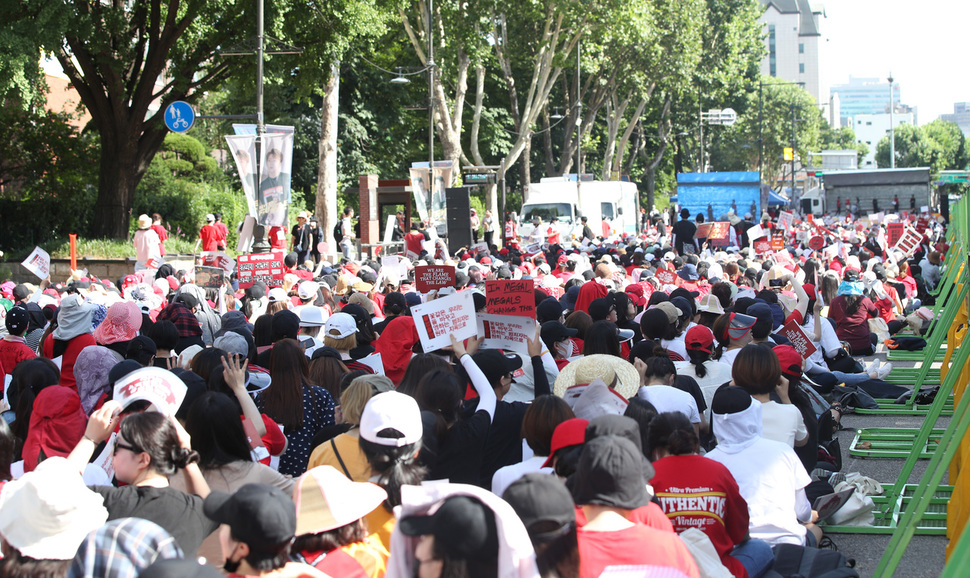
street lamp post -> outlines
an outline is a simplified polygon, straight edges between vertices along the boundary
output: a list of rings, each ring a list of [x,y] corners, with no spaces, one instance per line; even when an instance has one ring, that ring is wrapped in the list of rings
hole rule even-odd
[[[891,168],[895,169],[895,154],[894,131],[894,107],[893,80],[891,72],[888,78],[889,83],[890,101],[890,106],[889,110],[890,116],[890,150]]]

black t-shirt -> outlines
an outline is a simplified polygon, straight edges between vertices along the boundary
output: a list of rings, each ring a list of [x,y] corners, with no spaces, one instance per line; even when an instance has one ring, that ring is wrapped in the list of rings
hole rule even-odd
[[[430,465],[427,480],[440,480],[447,479],[454,483],[479,484],[485,445],[491,420],[487,412],[480,410],[469,416],[463,417],[442,436],[437,439],[437,451],[434,457],[434,463]]]
[[[502,467],[522,462],[522,438],[521,433],[523,417],[530,404],[522,402],[509,402],[499,401],[496,405],[495,414],[488,432],[482,455],[480,479],[471,482],[488,490],[491,486],[491,481],[495,472]],[[466,419],[475,413],[479,399],[475,398],[466,404]]]
[[[688,220],[680,220],[672,227],[672,233],[676,238],[676,248],[679,253],[685,253],[684,248],[683,248],[685,244],[694,247],[694,236],[697,230],[696,224]]]
[[[189,494],[170,488],[159,488],[143,486],[126,486],[118,488],[111,486],[92,486],[92,490],[102,495],[108,514],[108,520],[130,517],[142,518],[154,522],[172,535],[187,556],[194,556],[205,538],[219,527],[219,524],[206,517],[203,512],[203,499],[196,495]]]

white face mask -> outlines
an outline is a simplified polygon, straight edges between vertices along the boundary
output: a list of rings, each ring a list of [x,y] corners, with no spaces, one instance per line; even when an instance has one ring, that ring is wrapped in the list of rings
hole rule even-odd
[[[574,344],[571,338],[557,343],[556,342],[555,346],[557,353],[563,358],[568,358],[572,356]]]

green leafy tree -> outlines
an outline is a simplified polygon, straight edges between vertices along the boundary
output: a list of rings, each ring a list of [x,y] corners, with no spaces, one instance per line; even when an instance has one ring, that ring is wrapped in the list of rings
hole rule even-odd
[[[854,130],[850,127],[842,127],[838,129],[833,129],[825,123],[825,128],[821,131],[819,146],[821,150],[857,150],[857,163],[861,166],[863,160],[869,153],[869,148],[867,144],[857,139]]]
[[[936,120],[922,127],[910,125],[899,125],[894,129],[895,142],[896,168],[913,167],[929,167],[934,174],[944,170],[964,169],[967,165],[967,155],[965,139],[959,127],[954,123],[940,120]],[[879,167],[891,167],[889,135],[879,141],[876,151],[876,162]]]

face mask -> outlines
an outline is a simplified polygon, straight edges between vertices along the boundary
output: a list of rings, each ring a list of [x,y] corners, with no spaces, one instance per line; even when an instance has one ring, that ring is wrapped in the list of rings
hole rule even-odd
[[[572,356],[573,350],[573,344],[572,340],[567,340],[560,342],[556,343],[555,346],[557,353],[563,358],[568,358]]]

